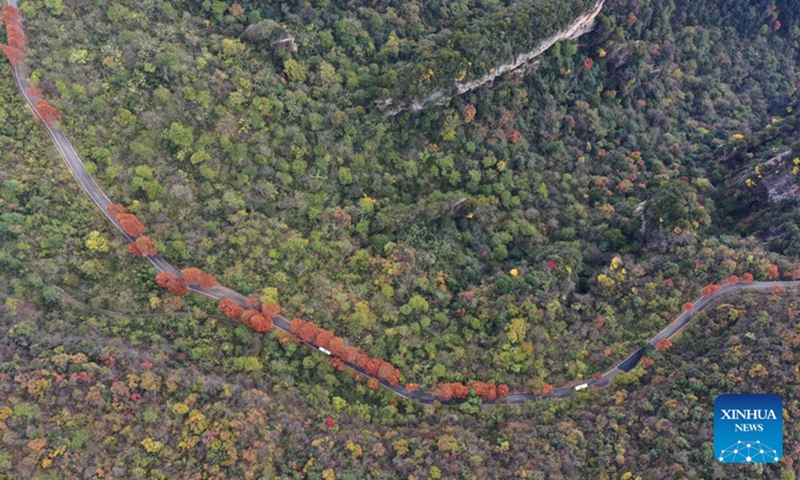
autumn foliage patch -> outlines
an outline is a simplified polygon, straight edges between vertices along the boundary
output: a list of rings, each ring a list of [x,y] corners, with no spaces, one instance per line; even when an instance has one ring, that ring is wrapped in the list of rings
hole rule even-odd
[[[61,119],[60,113],[51,105],[45,99],[41,99],[36,102],[35,106],[37,111],[46,125],[51,126]]]
[[[0,48],[7,57],[12,66],[16,66],[20,64],[24,58],[25,55],[24,52],[16,48],[6,45],[0,45]]]
[[[127,208],[120,204],[110,204],[107,208],[107,212],[115,218],[120,214],[125,213],[127,213]]]
[[[125,233],[133,237],[138,237],[144,232],[145,228],[143,224],[139,221],[135,215],[127,213],[121,213],[115,216],[120,226]]]
[[[209,274],[205,273],[201,275],[199,280],[201,288],[206,289],[210,289],[215,287],[217,283],[216,276]]]
[[[186,282],[191,285],[195,285],[199,284],[200,277],[203,272],[199,269],[194,267],[190,267],[185,269],[180,272]]]
[[[158,252],[156,248],[156,242],[152,237],[142,235],[136,240],[135,244],[141,254],[148,256],[156,255]]]
[[[186,283],[181,279],[177,277],[174,273],[167,271],[156,274],[156,281],[158,285],[168,290],[175,295],[181,295],[187,292],[188,290]]]
[[[233,320],[238,320],[242,313],[244,309],[236,302],[228,298],[225,298],[220,301],[219,308],[227,317]]]
[[[128,252],[129,251],[132,255],[139,256],[143,254],[141,250],[137,246],[136,242],[132,242],[127,245]]]
[[[671,341],[668,339],[662,339],[655,346],[656,350],[664,350],[669,348],[673,345]]]
[[[272,327],[272,320],[261,313],[254,310],[247,310],[242,313],[241,318],[243,323],[252,329],[258,332],[264,332],[269,331]]]
[[[26,93],[32,100],[41,97],[42,93],[42,91],[37,87],[33,85],[29,85],[26,89]]]
[[[5,23],[9,25],[13,24],[15,25],[19,25],[21,21],[22,17],[22,13],[20,9],[10,5],[4,5],[2,8],[2,12]]]
[[[7,24],[6,28],[7,38],[8,43],[10,47],[16,48],[24,52],[26,49],[26,42],[23,30],[20,26],[13,24]]]
[[[718,285],[714,284],[710,284],[706,286],[701,290],[702,295],[705,297],[713,295],[719,291],[721,287]]]

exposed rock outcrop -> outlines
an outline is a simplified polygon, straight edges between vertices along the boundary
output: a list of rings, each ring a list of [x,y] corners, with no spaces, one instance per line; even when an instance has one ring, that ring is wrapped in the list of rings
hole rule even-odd
[[[387,116],[393,116],[405,110],[416,111],[421,111],[429,105],[443,105],[454,97],[491,83],[501,75],[516,70],[542,54],[556,43],[565,40],[575,39],[593,30],[595,26],[595,19],[602,9],[605,0],[597,0],[593,10],[579,17],[565,29],[544,39],[536,49],[516,56],[511,62],[500,65],[476,81],[462,82],[454,82],[454,88],[448,91],[438,90],[422,98],[407,100],[388,99],[377,101],[376,105]]]
[[[786,200],[796,200],[800,199],[800,185],[798,185],[796,177],[792,172],[792,165],[788,163],[790,161],[792,152],[789,149],[775,156],[759,167],[764,172],[774,171],[774,173],[767,175],[763,178],[762,182],[767,192],[767,198],[769,202],[775,204],[780,203]]]

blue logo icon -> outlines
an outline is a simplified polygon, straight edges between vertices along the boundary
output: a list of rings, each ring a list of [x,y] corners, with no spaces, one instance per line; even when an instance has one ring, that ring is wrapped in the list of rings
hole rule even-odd
[[[780,461],[783,455],[782,399],[776,394],[722,394],[714,402],[714,450],[716,459],[723,463],[772,463]]]

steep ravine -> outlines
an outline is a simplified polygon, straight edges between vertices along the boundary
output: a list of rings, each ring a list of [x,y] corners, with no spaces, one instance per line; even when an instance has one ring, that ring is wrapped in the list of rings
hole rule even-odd
[[[592,11],[579,17],[565,29],[542,40],[538,47],[528,52],[517,55],[511,62],[503,64],[493,69],[478,80],[469,82],[454,82],[453,88],[446,90],[438,90],[424,97],[410,100],[401,100],[389,99],[377,101],[375,105],[387,116],[393,116],[403,111],[408,110],[416,112],[423,110],[430,105],[443,105],[454,97],[473,90],[490,83],[503,74],[514,71],[545,52],[557,42],[575,39],[593,30],[595,26],[595,19],[602,9],[605,0],[598,0]]]

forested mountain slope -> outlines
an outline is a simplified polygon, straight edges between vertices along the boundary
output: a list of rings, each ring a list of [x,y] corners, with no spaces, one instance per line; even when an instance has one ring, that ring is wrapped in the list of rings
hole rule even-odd
[[[754,168],[785,152],[789,186],[796,181],[792,160],[799,156],[795,119],[799,28],[796,7],[789,2],[652,1],[606,1],[595,32],[552,47],[535,66],[453,99],[448,105],[386,118],[373,103],[390,93],[415,94],[415,83],[384,84],[386,73],[411,68],[420,45],[458,24],[496,35],[459,2],[390,2],[381,6],[341,3],[151,3],[23,2],[33,79],[65,116],[63,125],[112,200],[126,203],[149,224],[164,256],[176,264],[198,266],[241,292],[279,301],[287,311],[334,330],[429,388],[441,382],[479,379],[530,391],[583,379],[620,361],[636,346],[664,326],[703,285],[750,271],[763,280],[797,269],[793,197],[769,206],[767,196],[746,192],[769,188]],[[0,82],[0,181],[0,268],[6,332],[31,329],[30,320],[56,340],[80,325],[88,339],[69,348],[99,365],[104,341],[92,341],[93,331],[121,339],[118,348],[168,348],[203,375],[252,376],[283,405],[300,399],[319,411],[334,409],[332,397],[346,398],[357,426],[377,422],[385,412],[401,424],[414,408],[354,384],[321,357],[226,324],[207,299],[174,299],[158,290],[145,263],[130,257],[72,180],[14,92],[10,75]],[[492,436],[494,409],[475,414],[435,411],[443,420],[475,422],[476,439]],[[551,2],[558,13],[540,34],[546,35],[592,7],[586,2]],[[19,398],[13,379],[25,362],[3,357],[5,398]],[[562,417],[610,401],[608,393],[555,407]],[[532,465],[543,472],[594,472],[590,462],[574,466]],[[67,311],[59,287],[90,307],[81,313]],[[533,31],[508,27],[509,44],[523,46]],[[691,462],[676,456],[692,449],[665,446],[663,453],[686,469]],[[560,444],[585,448],[563,429],[552,430]],[[307,457],[292,467],[293,457],[276,466],[283,476],[304,467]],[[532,412],[513,412],[524,425],[537,424]],[[131,315],[107,318],[91,312],[102,308]],[[642,471],[657,468],[655,459],[639,457]],[[480,78],[488,70],[474,64],[466,78]],[[385,464],[369,475],[379,478],[394,467]],[[487,9],[505,10],[504,2],[483,2]],[[190,393],[181,385],[171,403]],[[237,465],[219,469],[237,477]],[[155,393],[145,389],[143,399],[155,401]],[[165,363],[160,376],[178,367]]]

